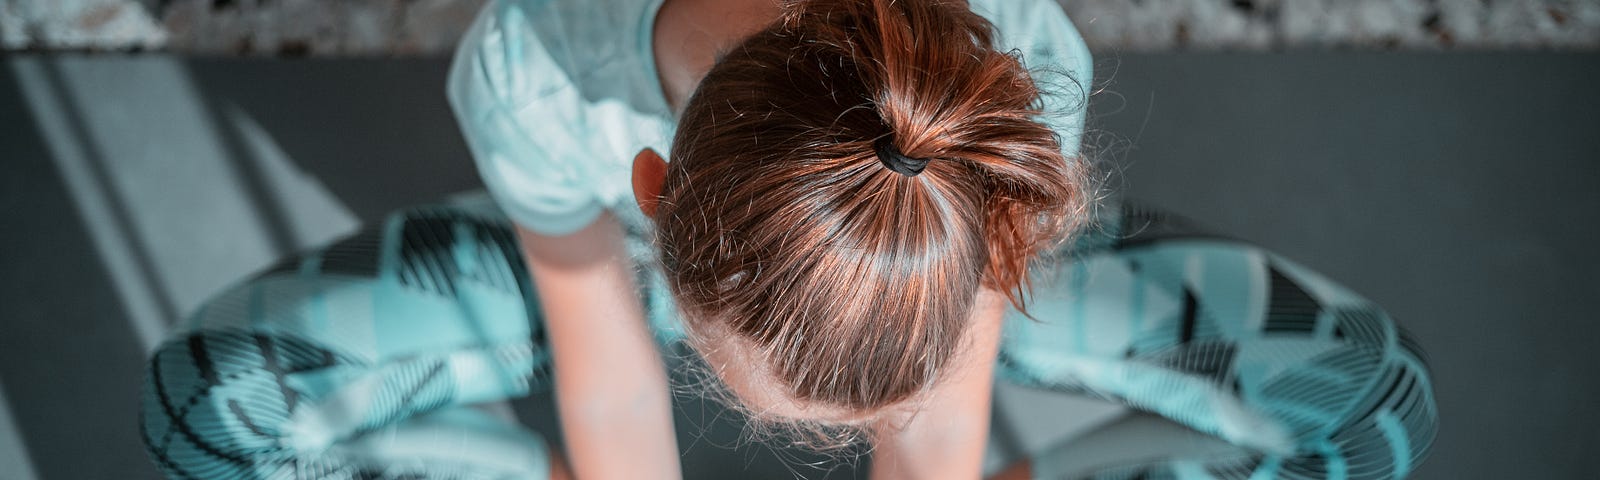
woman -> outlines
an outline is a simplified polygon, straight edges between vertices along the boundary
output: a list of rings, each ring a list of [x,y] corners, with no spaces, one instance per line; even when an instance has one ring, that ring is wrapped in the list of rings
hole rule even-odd
[[[492,2],[466,37],[452,69],[450,95],[486,184],[512,226],[486,206],[421,209],[395,215],[383,228],[290,263],[216,299],[154,358],[145,422],[152,453],[171,475],[210,478],[296,476],[576,476],[580,478],[671,478],[678,470],[666,378],[655,343],[686,340],[739,407],[763,424],[780,424],[822,449],[859,438],[872,442],[874,478],[974,478],[980,471],[993,375],[1043,387],[1087,392],[1162,415],[1227,441],[1221,448],[1158,450],[1126,464],[1083,462],[1068,448],[1049,452],[1007,473],[1025,476],[1402,477],[1415,465],[1432,439],[1433,405],[1421,361],[1379,309],[1299,266],[1239,243],[1196,234],[1155,213],[1112,209],[1070,249],[1055,248],[1087,222],[1093,196],[1078,150],[1089,71],[1089,55],[1059,7],[1046,0],[812,0],[808,1],[624,0],[599,9],[578,1]],[[525,393],[549,364],[566,446],[564,462],[528,432],[482,418],[459,405]]]

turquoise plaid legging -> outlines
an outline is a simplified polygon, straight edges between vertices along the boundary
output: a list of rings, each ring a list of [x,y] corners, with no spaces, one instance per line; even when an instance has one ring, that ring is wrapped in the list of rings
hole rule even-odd
[[[508,221],[487,203],[417,208],[392,214],[381,226],[291,260],[217,295],[178,328],[150,359],[141,428],[150,454],[169,477],[203,479],[356,478],[545,478],[548,450],[538,435],[466,405],[524,395],[545,385],[549,360],[535,296]],[[1378,307],[1303,267],[1239,241],[1201,234],[1181,221],[1146,209],[1108,208],[1099,225],[1038,272],[1029,310],[1038,322],[1009,314],[996,373],[1009,382],[1100,397],[1159,415],[1228,442],[1232,450],[1192,456],[1178,455],[1092,471],[1087,478],[1401,478],[1416,467],[1433,440],[1437,417],[1421,350]],[[670,323],[672,311],[659,292],[645,287],[652,324]],[[1038,475],[1054,478],[1047,461],[1040,460]]]

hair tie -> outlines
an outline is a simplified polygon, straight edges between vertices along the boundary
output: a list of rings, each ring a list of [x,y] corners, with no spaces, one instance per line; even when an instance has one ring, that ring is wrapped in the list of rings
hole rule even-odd
[[[888,168],[893,171],[909,177],[917,175],[923,171],[930,159],[908,157],[901,153],[893,144],[891,136],[885,136],[877,140],[874,145],[878,159]]]

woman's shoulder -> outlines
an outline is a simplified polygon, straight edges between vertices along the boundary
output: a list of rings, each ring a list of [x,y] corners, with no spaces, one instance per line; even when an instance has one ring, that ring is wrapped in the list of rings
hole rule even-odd
[[[995,25],[997,48],[1016,51],[1040,88],[1046,114],[1040,119],[1062,135],[1063,148],[1069,157],[1076,156],[1085,127],[1086,112],[1093,79],[1093,58],[1083,38],[1057,0],[969,0],[971,9]]]
[[[629,203],[628,163],[640,148],[660,143],[667,111],[657,86],[647,41],[660,0],[611,0],[601,9],[588,0],[490,0],[460,42],[449,75],[447,93],[469,147],[490,192],[518,224],[542,233],[557,234],[574,230],[593,220],[602,210]]]
[[[988,20],[996,27],[998,47],[1018,50],[1031,68],[1035,67],[1033,60],[1047,60],[1062,67],[1087,74],[1092,66],[1092,60],[1085,42],[1074,24],[1056,0],[970,0],[971,9]]]
[[[648,59],[643,57],[655,14],[663,0],[608,0],[603,8],[593,4],[592,0],[492,0],[483,7],[477,20],[462,39],[456,56],[487,55],[497,58],[483,58],[488,63],[497,63],[519,76],[517,86],[533,96],[544,96],[566,89],[582,90],[589,100],[611,90],[626,91],[632,87],[638,63]]]

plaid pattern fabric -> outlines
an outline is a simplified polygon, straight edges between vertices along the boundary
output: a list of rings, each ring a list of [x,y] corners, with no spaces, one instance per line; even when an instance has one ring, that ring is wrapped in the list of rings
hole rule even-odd
[[[150,455],[169,477],[203,479],[423,478],[436,479],[543,478],[548,469],[545,447],[539,436],[463,406],[473,403],[523,395],[541,384],[548,357],[529,278],[508,223],[490,206],[416,208],[392,215],[380,228],[353,236],[327,248],[285,262],[207,302],[152,356],[144,394],[143,433]]]
[[[1425,360],[1418,346],[1379,307],[1302,266],[1246,243],[1200,232],[1186,221],[1149,209],[1127,206],[1109,210],[1100,224],[1038,273],[1029,313],[1036,321],[1016,316],[1007,320],[998,374],[1007,380],[1043,388],[1084,393],[1156,414],[1237,445],[1236,452],[1192,458],[1182,456],[1108,468],[1089,476],[1096,479],[1403,478],[1423,459],[1435,435],[1437,416]],[[1034,462],[1041,479],[1079,473],[1050,471],[1049,451]]]
[[[202,479],[425,478],[544,478],[548,469],[547,449],[537,434],[465,407],[473,403],[519,396],[546,386],[549,357],[536,300],[509,222],[490,203],[482,203],[401,210],[377,228],[285,262],[220,294],[185,322],[150,359],[141,424],[149,454],[169,477]],[[1204,234],[1171,217],[1142,208],[1110,209],[1098,227],[1037,269],[1027,319],[1014,311],[1007,319],[997,374],[1004,380],[1105,398],[1164,416],[1238,446],[1233,454],[1159,459],[1100,470],[1090,478],[1402,478],[1421,460],[1434,436],[1436,416],[1425,364],[1416,345],[1373,304],[1296,264],[1244,243]],[[643,300],[661,339],[672,340],[673,311],[656,278],[642,273]],[[1041,477],[1055,478],[1047,453],[1035,461]]]

